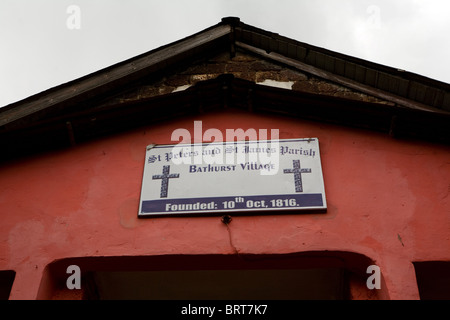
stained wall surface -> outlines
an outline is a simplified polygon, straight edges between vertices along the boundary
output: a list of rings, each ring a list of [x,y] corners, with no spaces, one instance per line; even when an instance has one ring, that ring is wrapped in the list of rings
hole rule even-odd
[[[57,260],[75,257],[104,257],[186,255],[282,254],[335,251],[358,253],[367,257],[380,267],[383,277],[383,296],[392,299],[419,299],[419,294],[413,265],[413,261],[450,261],[450,147],[415,141],[395,140],[384,134],[320,123],[228,110],[164,123],[100,139],[68,149],[38,155],[3,164],[0,168],[0,270],[15,270],[16,274],[10,299],[35,299],[44,284],[42,280],[47,266]],[[146,146],[150,144],[171,144],[171,134],[175,129],[184,128],[193,131],[194,121],[202,121],[203,129],[218,128],[225,134],[226,129],[278,129],[281,139],[317,137],[319,141],[328,208],[327,213],[289,214],[276,213],[258,216],[235,216],[227,229],[219,217],[188,217],[141,219],[137,217]],[[232,233],[232,246],[230,242],[230,229]],[[359,296],[356,286],[354,296]]]

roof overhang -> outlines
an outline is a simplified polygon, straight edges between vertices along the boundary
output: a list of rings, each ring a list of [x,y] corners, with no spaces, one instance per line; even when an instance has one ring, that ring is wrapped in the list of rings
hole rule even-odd
[[[200,82],[184,91],[131,102],[105,106],[100,109],[93,108],[64,114],[36,122],[32,125],[2,135],[2,149],[13,155],[34,152],[73,145],[99,137],[180,117],[199,115],[206,112],[221,111],[233,112],[238,110],[264,114],[275,114],[288,116],[294,118],[324,122],[372,130],[384,133],[392,137],[422,139],[445,143],[450,143],[450,114],[440,115],[430,112],[374,103],[306,93],[260,85],[253,82],[236,78],[232,75],[223,75],[215,79]]]
[[[443,143],[450,143],[450,85],[424,77],[319,48],[290,39],[244,24],[236,18],[224,18],[219,24],[186,38],[60,86],[56,87],[0,109],[0,145],[7,155],[14,155],[74,144],[99,136],[179,116],[191,115],[211,110],[238,109],[260,112],[282,114],[298,118],[328,122],[385,132],[392,136],[425,139]],[[242,50],[308,74],[390,102],[388,105],[358,101],[263,86],[225,74],[216,79],[200,82],[187,90],[142,100],[98,107],[97,102],[145,79],[157,79],[181,66],[191,64],[222,52],[229,52],[232,57],[237,50]]]

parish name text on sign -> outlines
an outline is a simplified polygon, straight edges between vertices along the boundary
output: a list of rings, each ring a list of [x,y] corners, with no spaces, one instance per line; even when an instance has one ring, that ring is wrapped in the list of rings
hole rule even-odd
[[[281,140],[226,142],[202,144],[152,145],[147,148],[138,217],[181,215],[209,215],[230,212],[243,214],[251,212],[280,211],[289,210],[306,211],[315,210],[326,211],[326,202],[318,138]]]

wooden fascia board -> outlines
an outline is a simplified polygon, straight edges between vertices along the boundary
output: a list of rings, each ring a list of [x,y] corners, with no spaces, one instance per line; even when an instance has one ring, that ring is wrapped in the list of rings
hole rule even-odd
[[[269,53],[262,49],[240,42],[236,42],[236,46],[267,59],[269,59],[289,66],[312,75],[335,83],[360,92],[397,104],[397,105],[413,109],[443,114],[449,114],[449,112],[413,101],[404,98],[358,82],[332,73],[318,68],[294,59],[286,57],[274,52]]]
[[[76,80],[71,84],[62,85],[48,93],[39,94],[36,98],[28,102],[21,103],[0,113],[0,128],[29,115],[72,99],[74,99],[97,89],[105,88],[109,91],[115,82],[131,77],[135,74],[141,73],[159,64],[163,64],[173,58],[231,33],[231,27],[228,25],[218,25],[218,26],[185,39],[148,54],[131,60],[126,63],[104,69],[82,79]]]

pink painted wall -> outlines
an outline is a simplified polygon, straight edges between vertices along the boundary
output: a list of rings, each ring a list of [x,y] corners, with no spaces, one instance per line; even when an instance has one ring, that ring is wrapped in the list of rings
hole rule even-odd
[[[319,137],[328,208],[327,214],[274,215],[234,217],[231,226],[234,247],[242,254],[265,254],[331,250],[355,252],[369,257],[381,268],[386,294],[393,299],[418,299],[419,295],[412,261],[450,260],[450,147],[422,142],[395,140],[384,134],[274,116],[266,116],[240,112],[224,112],[177,120],[84,144],[63,151],[44,154],[1,165],[0,170],[0,270],[16,270],[16,276],[10,299],[36,299],[45,267],[55,260],[73,257],[117,256],[143,256],[177,254],[234,254],[226,226],[216,217],[138,219],[137,215],[146,146],[151,143],[170,144],[171,132],[178,128],[192,129],[194,120],[203,120],[203,129],[216,128],[223,130],[233,128],[280,129],[280,138]]]

